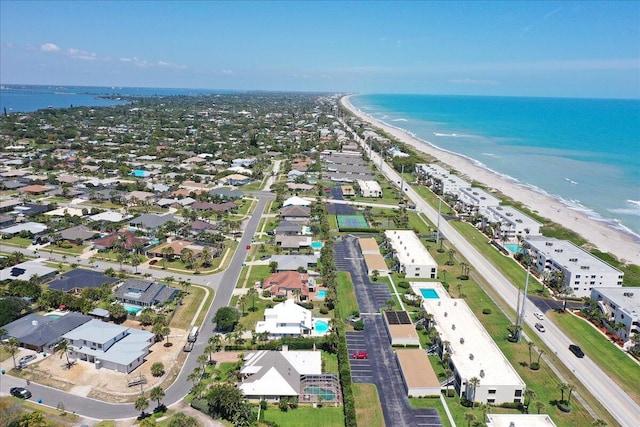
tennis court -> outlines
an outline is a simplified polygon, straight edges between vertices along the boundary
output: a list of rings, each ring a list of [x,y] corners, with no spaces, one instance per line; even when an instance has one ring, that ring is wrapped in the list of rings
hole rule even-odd
[[[359,214],[353,215],[337,215],[338,228],[368,228],[367,222],[363,215]]]

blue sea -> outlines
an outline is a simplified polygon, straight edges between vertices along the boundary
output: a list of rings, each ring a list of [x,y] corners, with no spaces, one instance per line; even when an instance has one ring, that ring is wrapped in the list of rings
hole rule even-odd
[[[352,105],[365,113],[390,125],[405,130],[424,142],[469,158],[480,165],[528,187],[556,198],[572,209],[584,211],[593,219],[608,222],[612,227],[640,237],[640,100],[543,98],[404,95],[359,95],[349,98]]]
[[[12,85],[0,85],[0,112],[4,112],[4,107],[9,112],[30,112],[51,107],[56,108],[68,108],[72,106],[91,106],[95,107],[127,104],[126,100],[99,98],[103,96],[123,97],[128,96],[156,96],[193,95],[211,93],[226,93],[230,91],[224,91],[201,89],[145,88],[111,87],[61,86],[25,85]]]

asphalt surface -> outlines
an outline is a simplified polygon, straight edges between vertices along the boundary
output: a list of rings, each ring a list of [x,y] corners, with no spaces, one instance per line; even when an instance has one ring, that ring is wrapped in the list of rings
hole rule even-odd
[[[351,332],[347,334],[347,346],[349,355],[361,351],[367,351],[368,359],[350,359],[350,363],[353,383],[374,383],[378,390],[386,426],[442,426],[436,409],[415,409],[410,406],[406,390],[384,321],[380,310],[391,297],[388,286],[369,281],[366,268],[356,238],[350,236],[335,244],[334,250],[337,269],[350,272],[353,283],[359,308],[366,327],[363,332]]]
[[[188,355],[177,378],[172,385],[165,390],[164,404],[170,406],[180,401],[190,391],[191,385],[186,378],[198,364],[196,359],[204,350],[209,338],[215,334],[212,320],[217,310],[229,304],[248,252],[247,247],[256,231],[268,200],[274,198],[273,194],[265,192],[256,192],[259,199],[253,214],[250,219],[245,222],[244,232],[228,268],[222,273],[207,275],[181,276],[177,274],[155,270],[151,272],[155,277],[172,276],[178,278],[191,278],[191,283],[199,283],[210,287],[216,290],[213,302],[208,311],[193,349]],[[55,407],[61,401],[68,412],[74,412],[83,416],[99,420],[108,419],[124,419],[137,417],[140,413],[134,409],[133,403],[117,404],[104,402],[73,394],[31,382],[28,386],[26,381],[9,375],[1,375],[0,380],[0,392],[8,395],[10,387],[19,386],[27,388],[34,394],[31,400]],[[100,268],[113,267],[113,264],[99,263]],[[52,258],[62,260],[53,253]],[[147,270],[139,269],[143,273]]]
[[[622,426],[636,427],[640,426],[640,406],[619,386],[587,355],[582,359],[578,359],[569,351],[568,347],[572,342],[556,325],[550,322],[543,322],[547,332],[543,333],[535,331],[534,326],[538,320],[532,315],[537,309],[529,299],[526,309],[525,321],[551,350],[556,354],[559,359],[592,394]],[[456,249],[473,267],[476,273],[484,277],[487,283],[515,310],[517,304],[518,290],[461,235],[441,217],[439,222],[441,234],[444,234]],[[416,211],[421,212],[434,224],[438,224],[438,212],[419,196],[411,187],[404,193],[416,204]],[[380,166],[380,171],[393,183],[400,181],[399,174],[385,162],[380,162],[380,156],[373,151],[370,156],[373,163]],[[365,146],[364,141],[352,131],[360,145]]]

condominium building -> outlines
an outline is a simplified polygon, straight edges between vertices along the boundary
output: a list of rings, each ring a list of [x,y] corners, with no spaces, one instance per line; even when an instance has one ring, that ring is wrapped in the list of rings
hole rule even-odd
[[[614,333],[627,342],[633,333],[640,335],[640,287],[598,287],[591,290],[591,298],[597,301],[599,307],[605,317],[605,319],[610,326],[614,327]],[[619,328],[615,328],[616,324],[625,326]]]
[[[357,180],[360,190],[362,197],[378,197],[376,198],[382,197],[383,193],[380,185],[377,181],[371,180]]]
[[[405,273],[406,277],[417,278],[417,277],[430,278],[436,278],[438,266],[436,262],[422,243],[416,234],[411,230],[389,230],[384,233],[394,251],[399,263],[399,272]]]
[[[498,206],[501,201],[484,190],[479,188],[466,187],[459,190],[458,197],[459,210],[467,214],[472,215],[477,214],[486,215],[486,209],[490,206]]]
[[[507,239],[514,239],[518,236],[524,237],[529,236],[536,236],[541,234],[540,231],[542,224],[511,206],[488,206],[486,209],[486,215],[490,222],[500,223],[500,235]]]
[[[423,306],[426,311],[433,316],[433,325],[439,333],[440,354],[449,353],[450,368],[453,372],[453,386],[459,396],[475,401],[495,405],[514,402],[523,402],[526,385],[463,299],[451,299],[439,283],[412,282],[411,286],[417,295],[424,295]]]
[[[624,273],[568,241],[551,238],[533,236],[524,240],[529,249],[533,260],[532,266],[539,273],[560,271],[564,273],[564,283],[576,297],[589,297],[593,287],[622,287]]]

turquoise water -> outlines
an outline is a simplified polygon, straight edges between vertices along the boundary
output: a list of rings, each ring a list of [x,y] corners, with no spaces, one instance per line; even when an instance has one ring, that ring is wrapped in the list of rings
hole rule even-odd
[[[142,310],[143,308],[141,307],[127,304],[123,304],[124,307],[127,312],[131,314],[136,314]]]
[[[318,299],[324,299],[326,296],[326,290],[323,289],[318,291],[315,298]]]
[[[151,174],[149,172],[144,170],[135,169],[132,171],[132,175],[136,177],[147,177]]]
[[[314,249],[318,250],[322,249],[323,245],[323,243],[318,241],[315,241],[311,243],[311,247]]]
[[[334,400],[336,396],[335,393],[330,390],[315,386],[305,387],[304,392],[308,394],[311,394],[322,397],[324,401],[330,401]]]
[[[350,98],[353,105],[365,113],[390,125],[406,130],[425,142],[470,158],[487,168],[536,190],[553,196],[570,208],[584,211],[593,218],[606,221],[613,227],[640,236],[640,157],[637,153],[640,146],[640,100],[541,98],[404,95],[363,95]]]
[[[504,244],[503,246],[511,252],[514,253],[520,253],[522,252],[522,248],[517,244]]]
[[[315,323],[315,329],[317,333],[321,335],[326,333],[329,329],[329,327],[328,322],[327,322],[323,320],[316,320]]]
[[[439,299],[439,297],[435,289],[429,288],[422,288],[421,287],[420,292],[423,298],[428,299]]]
[[[45,316],[53,319],[57,319],[63,316],[55,314],[54,314],[48,314]]]

